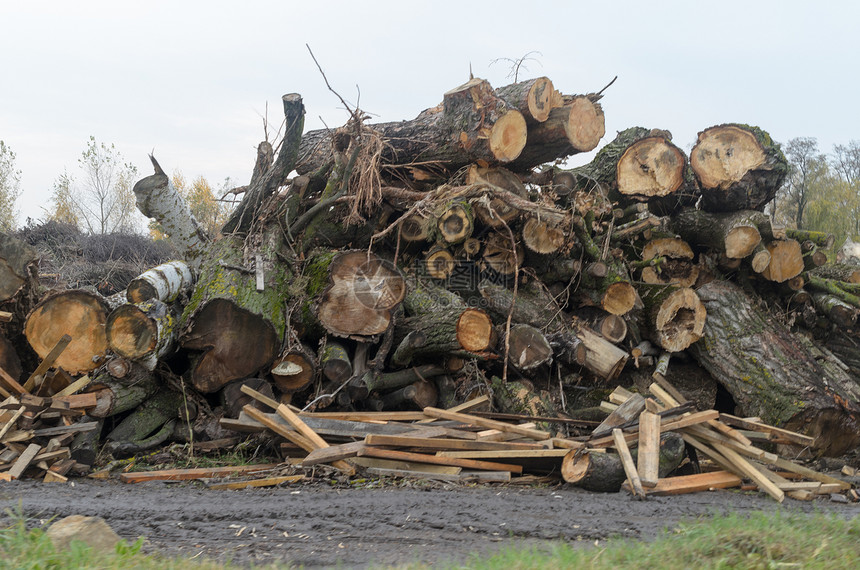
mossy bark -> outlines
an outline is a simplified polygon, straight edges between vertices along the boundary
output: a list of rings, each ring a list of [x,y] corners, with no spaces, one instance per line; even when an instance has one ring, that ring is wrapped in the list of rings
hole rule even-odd
[[[766,423],[805,433],[816,438],[815,450],[820,454],[838,456],[860,444],[860,385],[829,356],[804,335],[791,333],[785,325],[762,310],[736,285],[722,281],[712,281],[697,291],[708,312],[703,338],[689,349],[694,356],[733,397],[740,415],[761,417]]]
[[[288,265],[279,259],[279,243],[276,236],[268,233],[260,250],[264,261],[265,286],[261,292],[257,290],[254,272],[246,269],[251,252],[245,253],[243,240],[227,235],[210,247],[193,294],[180,319],[180,345],[187,350],[200,351],[200,355],[190,373],[191,383],[202,392],[214,392],[230,381],[253,376],[257,371],[270,364],[280,348],[286,329],[286,309],[289,298],[289,286],[292,275]]]

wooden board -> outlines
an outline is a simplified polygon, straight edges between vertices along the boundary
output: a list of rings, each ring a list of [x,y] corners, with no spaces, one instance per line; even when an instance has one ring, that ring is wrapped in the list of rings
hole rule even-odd
[[[525,428],[515,425],[471,415],[429,407],[423,410],[424,414],[431,417],[451,420],[491,429],[497,429],[504,432],[511,433],[515,433],[536,440],[544,440],[549,439],[553,436],[547,432],[530,428]]]
[[[299,481],[306,477],[303,475],[286,476],[274,477],[227,483],[222,483],[209,485],[208,488],[214,490],[236,490],[255,487],[269,487],[279,485],[285,483],[291,483]]]
[[[613,437],[616,449],[621,460],[627,478],[631,485],[634,495],[645,497],[645,492],[643,488],[635,465],[622,432],[620,428],[613,428]],[[641,405],[644,410],[644,398]]]
[[[357,465],[368,469],[371,468],[392,469],[430,473],[439,474],[458,474],[462,471],[461,467],[421,463],[397,460],[391,460],[369,457],[356,457],[350,460]]]
[[[647,411],[640,412],[638,439],[637,469],[642,485],[650,488],[656,486],[659,476],[660,429],[660,418],[657,414]]]
[[[452,466],[478,470],[497,471],[509,471],[513,473],[522,473],[522,466],[505,464],[500,463],[467,459],[453,458],[391,450],[382,449],[371,447],[366,447],[357,455],[360,457],[374,457],[384,459],[396,460]]]
[[[436,455],[440,457],[444,457],[470,459],[499,459],[503,460],[524,459],[536,459],[555,458],[562,459],[570,450],[568,449],[542,449],[538,450],[494,450],[490,451],[486,450],[482,451],[439,451]]]
[[[310,452],[301,462],[301,466],[310,466],[322,463],[329,463],[335,461],[356,457],[361,450],[365,447],[365,441],[358,441],[316,449]]]
[[[221,477],[257,472],[262,472],[276,468],[279,464],[259,464],[255,465],[243,465],[208,468],[170,469],[158,471],[122,473],[119,480],[125,483],[137,483],[149,481],[188,480]]]
[[[648,490],[648,494],[658,496],[683,494],[718,489],[737,487],[742,484],[742,479],[735,474],[728,471],[715,471],[713,472],[659,479],[656,485]]]
[[[40,444],[30,444],[19,456],[8,472],[12,480],[19,479],[32,462],[41,449]]]
[[[500,442],[438,438],[413,437],[408,435],[401,436],[375,435],[367,435],[364,441],[367,445],[401,447],[411,447],[432,450],[492,450],[545,449],[545,445],[534,443]]]
[[[729,425],[754,431],[777,435],[789,442],[805,446],[814,446],[816,440],[811,437],[791,431],[735,416],[730,414],[720,413],[720,419]]]

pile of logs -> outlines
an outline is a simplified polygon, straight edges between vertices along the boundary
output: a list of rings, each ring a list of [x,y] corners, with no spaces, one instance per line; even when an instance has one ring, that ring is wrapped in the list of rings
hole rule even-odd
[[[243,413],[265,426],[246,389],[306,412],[329,413],[447,409],[487,394],[494,410],[539,418],[534,429],[567,439],[574,424],[545,420],[602,421],[608,413],[597,405],[614,386],[647,388],[654,366],[700,408],[747,416],[809,437],[814,445],[791,444],[815,455],[840,455],[860,445],[860,352],[852,342],[860,300],[860,268],[829,262],[833,237],[775,226],[763,210],[783,184],[788,168],[784,155],[764,130],[728,123],[703,130],[688,157],[665,130],[634,127],[619,133],[584,166],[566,170],[559,164],[570,155],[595,150],[605,133],[600,94],[564,95],[545,77],[497,88],[478,78],[445,93],[441,104],[408,121],[367,125],[357,109],[343,129],[303,132],[304,106],[298,94],[284,95],[285,129],[278,149],[261,142],[252,178],[240,203],[216,240],[203,232],[153,156],[154,172],[133,187],[140,212],[159,222],[184,258],[148,270],[111,298],[87,290],[35,291],[29,257],[3,241],[2,306],[11,314],[0,365],[16,383],[25,372],[19,361],[44,362],[66,334],[69,345],[21,391],[6,379],[7,397],[51,397],[86,374],[86,393],[97,397],[84,420],[98,422],[103,451],[126,456],[169,441],[230,441]]]

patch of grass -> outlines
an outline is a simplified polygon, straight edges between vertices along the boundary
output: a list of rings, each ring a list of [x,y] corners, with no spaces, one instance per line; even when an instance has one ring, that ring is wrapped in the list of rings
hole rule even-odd
[[[860,567],[860,517],[847,520],[836,516],[771,513],[756,513],[748,517],[732,514],[681,524],[675,531],[668,531],[656,540],[648,543],[629,540],[613,540],[595,548],[577,548],[560,543],[544,551],[535,548],[503,550],[494,556],[470,559],[462,568],[515,570],[536,568],[545,569],[582,568],[596,569],[635,568],[685,569],[762,568],[844,569]]]
[[[138,568],[156,570],[167,570],[178,569],[189,570],[230,569],[223,564],[207,561],[198,562],[181,559],[169,559],[143,554],[141,550],[144,544],[143,537],[130,545],[124,542],[117,544],[115,551],[110,553],[99,553],[80,541],[73,541],[68,549],[56,550],[43,528],[27,528],[26,519],[19,513],[7,512],[13,522],[7,526],[0,526],[0,570],[23,569],[56,570],[63,569],[89,569],[94,568],[123,570],[129,568]]]

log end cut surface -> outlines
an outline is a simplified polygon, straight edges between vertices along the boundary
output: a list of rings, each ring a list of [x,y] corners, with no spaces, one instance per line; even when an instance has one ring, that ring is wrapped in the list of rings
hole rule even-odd
[[[605,121],[603,112],[596,104],[591,102],[587,97],[582,96],[574,99],[569,106],[569,116],[565,128],[567,137],[574,149],[581,152],[588,152],[595,149],[605,134]]]
[[[157,324],[135,305],[123,305],[112,312],[107,319],[106,332],[108,342],[112,350],[121,356],[131,359],[136,359],[144,357],[156,349],[158,338]]]
[[[200,310],[182,341],[183,348],[204,351],[192,370],[192,382],[196,388],[205,393],[216,391],[230,381],[250,377],[273,360],[280,343],[271,324],[259,316],[237,306],[228,300],[214,298]]]
[[[472,352],[481,352],[486,350],[490,347],[493,335],[493,324],[490,318],[484,311],[477,309],[466,309],[459,318],[457,324],[457,338],[460,344],[463,349]]]
[[[684,180],[685,157],[680,149],[662,137],[653,136],[642,139],[629,146],[618,162],[616,178],[619,192],[626,196],[662,197],[676,192],[681,186]]]
[[[87,372],[96,368],[101,357],[105,355],[108,347],[105,329],[107,314],[107,305],[98,295],[79,290],[63,292],[43,300],[28,316],[25,325],[25,334],[30,346],[43,360],[65,334],[72,336],[72,341],[55,362],[55,366],[62,368],[71,374]]]
[[[606,290],[601,302],[602,308],[609,313],[615,315],[624,315],[634,308],[636,304],[637,296],[636,289],[628,282],[624,281],[620,281],[610,285]]]
[[[511,162],[519,156],[526,144],[527,128],[525,119],[519,111],[511,110],[503,115],[493,126],[489,136],[489,147],[494,157],[502,163]]]
[[[752,133],[737,126],[726,125],[709,128],[699,134],[698,141],[691,154],[691,166],[703,187],[709,189],[717,188],[724,189],[741,180],[748,171],[758,168],[765,162],[766,156],[762,147]]]
[[[696,293],[691,288],[681,288],[668,295],[657,311],[655,326],[661,347],[665,350],[671,352],[678,352],[684,350],[702,337],[707,315],[706,309]]]

